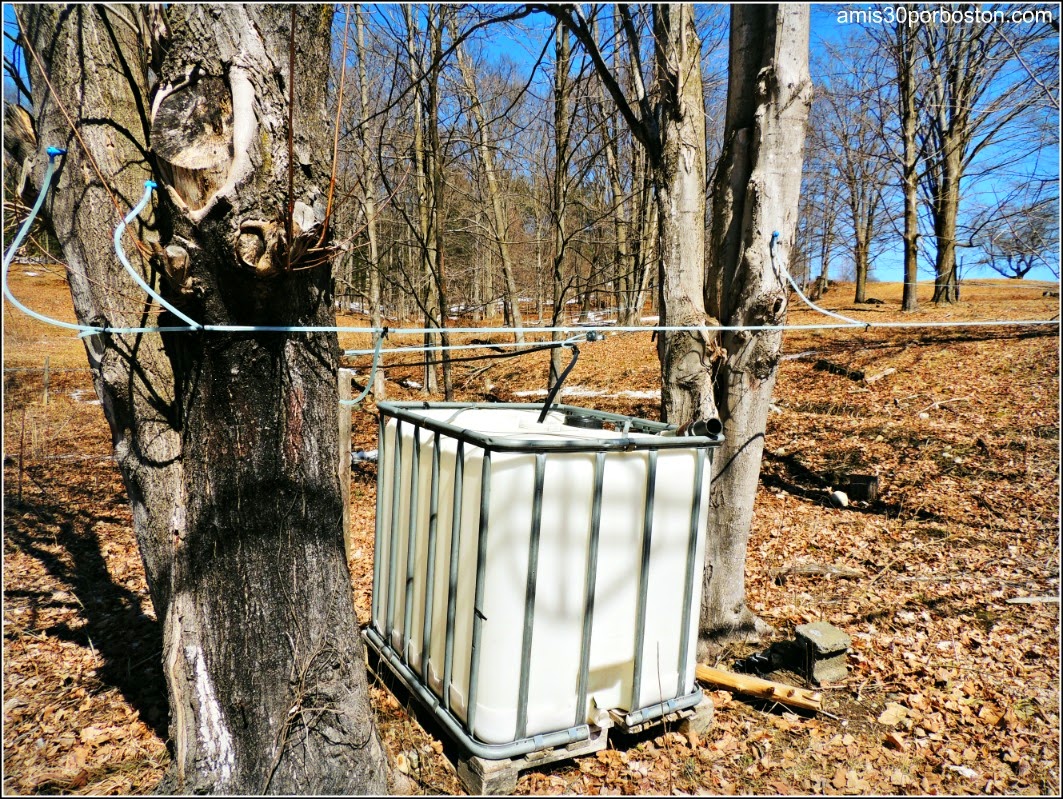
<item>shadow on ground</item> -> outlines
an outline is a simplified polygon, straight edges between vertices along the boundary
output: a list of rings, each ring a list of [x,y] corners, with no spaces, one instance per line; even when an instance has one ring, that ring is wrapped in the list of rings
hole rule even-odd
[[[64,490],[51,484],[46,475],[27,473],[41,491],[35,498],[24,497],[20,507],[16,493],[6,493],[5,549],[16,549],[37,560],[54,580],[75,598],[73,603],[56,599],[56,593],[6,587],[5,602],[18,599],[28,600],[31,616],[29,624],[33,631],[95,650],[104,664],[96,673],[102,682],[117,689],[157,735],[166,740],[168,708],[161,659],[162,640],[160,625],[141,609],[141,596],[112,580],[95,526],[106,515],[105,508],[95,508],[93,517],[71,507]],[[37,627],[37,618],[42,607],[67,605],[84,624],[63,622]]]

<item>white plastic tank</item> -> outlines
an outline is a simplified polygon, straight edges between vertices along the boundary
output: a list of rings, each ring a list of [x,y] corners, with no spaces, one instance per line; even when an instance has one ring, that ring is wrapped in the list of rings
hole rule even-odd
[[[594,721],[598,712],[615,709],[632,712],[694,691],[695,646],[701,587],[711,462],[703,453],[700,491],[696,481],[698,448],[657,449],[645,591],[645,633],[641,652],[635,652],[650,450],[605,451],[585,702],[578,706],[595,484],[595,452],[491,452],[483,572],[478,677],[471,727],[469,698],[484,448],[464,442],[459,521],[453,525],[455,475],[459,472],[457,437],[390,418],[384,428],[378,476],[378,526],[372,626],[436,696],[443,700],[452,540],[458,530],[450,686],[445,700],[473,737],[486,743],[501,743]],[[568,426],[561,413],[552,412],[538,425],[538,410],[499,408],[403,408],[406,413],[507,442],[605,441],[625,438],[639,446],[661,441],[653,434]],[[541,510],[524,722],[519,718],[522,651],[535,501],[537,460],[542,462]],[[429,575],[433,454],[439,452],[434,567]],[[687,620],[685,662],[680,666],[684,614]],[[431,624],[427,654],[423,645],[426,617]],[[641,660],[638,691],[632,692],[637,660]],[[691,554],[692,514],[696,512],[696,537]],[[692,591],[685,579],[693,555]]]

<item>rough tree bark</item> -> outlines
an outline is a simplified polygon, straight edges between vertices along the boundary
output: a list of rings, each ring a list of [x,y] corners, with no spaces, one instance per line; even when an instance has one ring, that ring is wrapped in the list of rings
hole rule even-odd
[[[785,323],[788,291],[784,272],[795,233],[806,125],[811,98],[808,58],[809,12],[807,5],[738,5],[731,8],[729,79],[724,146],[715,181],[707,302],[710,313],[725,325],[776,325]],[[745,605],[744,566],[762,455],[767,413],[780,359],[781,332],[727,332],[719,338],[726,355],[719,360],[713,385],[726,442],[717,455],[700,624],[702,635],[717,638],[755,634],[765,626]],[[774,232],[778,232],[774,259],[770,250]]]
[[[705,132],[699,37],[695,28],[693,5],[675,4],[654,7],[654,27],[657,79],[663,97],[659,113],[659,157],[654,167],[658,209],[660,321],[662,325],[695,327],[714,323],[707,318],[704,294],[705,230]],[[717,352],[710,333],[695,331],[662,332],[658,338],[662,377],[662,420],[680,422],[717,416],[711,365]]]
[[[130,500],[150,591],[164,637],[163,661],[170,701],[173,763],[167,787],[182,793],[379,793],[386,789],[385,760],[368,705],[363,657],[343,552],[336,420],[338,348],[335,333],[198,332],[188,333],[97,334],[86,339],[86,350]],[[43,176],[43,148],[55,144],[69,149],[46,209],[66,255],[76,316],[85,324],[125,327],[152,323],[147,300],[116,262],[110,234],[152,177],[165,187],[124,240],[134,264],[163,294],[199,323],[217,325],[333,325],[327,231],[323,231],[328,144],[325,99],[332,7],[174,5],[167,7],[29,5],[18,10],[26,41],[42,62],[28,57],[41,150],[34,180]],[[294,60],[294,160],[288,156],[289,54]],[[59,106],[70,114],[81,139],[76,139]],[[160,83],[148,87],[149,65]],[[295,193],[287,192],[291,162]]]

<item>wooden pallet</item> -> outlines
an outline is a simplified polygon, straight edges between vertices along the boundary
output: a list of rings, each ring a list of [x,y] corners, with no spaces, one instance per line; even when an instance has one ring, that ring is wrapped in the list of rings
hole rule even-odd
[[[606,749],[610,730],[624,734],[637,734],[663,724],[677,724],[685,718],[694,715],[694,709],[684,709],[632,726],[625,725],[623,721],[625,714],[617,711],[599,714],[598,723],[590,725],[590,737],[586,740],[572,743],[566,746],[540,750],[522,756],[500,760],[488,760],[473,756],[459,756],[456,768],[459,779],[466,791],[472,795],[513,794],[520,772],[551,763],[574,758]]]
[[[478,757],[463,751],[460,743],[454,740],[421,705],[392,671],[390,665],[376,654],[372,646],[365,645],[369,667],[393,694],[400,692],[406,695],[398,698],[414,700],[403,703],[413,708],[419,722],[433,734],[446,736],[444,755],[454,767],[460,783],[469,795],[489,795],[512,794],[521,772],[537,767],[594,753],[606,749],[610,730],[625,734],[638,734],[658,725],[666,724],[673,725],[694,714],[694,709],[684,709],[632,726],[624,724],[625,713],[617,711],[600,712],[595,724],[589,724],[590,734],[588,739],[561,746],[539,750],[515,757],[495,760]]]
[[[532,768],[593,753],[604,749],[607,745],[609,722],[605,726],[590,726],[590,737],[586,740],[574,742],[566,746],[540,750],[516,757],[499,760],[489,760],[474,756],[459,756],[456,766],[457,775],[462,785],[470,795],[486,795],[513,794],[520,772]]]

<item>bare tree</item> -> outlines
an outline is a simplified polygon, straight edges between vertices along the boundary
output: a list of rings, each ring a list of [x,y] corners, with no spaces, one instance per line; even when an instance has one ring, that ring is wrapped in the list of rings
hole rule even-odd
[[[921,26],[917,35],[927,75],[923,105],[927,112],[926,125],[921,128],[928,163],[923,182],[931,212],[936,249],[934,302],[954,302],[958,297],[957,246],[973,246],[972,231],[962,230],[960,212],[966,179],[968,183],[976,160],[982,155],[992,159],[996,168],[1017,162],[1028,153],[1017,150],[1008,151],[1003,145],[1027,141],[1030,127],[1037,124],[1035,110],[1051,99],[1038,83],[1029,79],[1029,68],[1049,77],[1058,72],[1058,34],[1046,23],[1030,25],[1008,39],[988,12],[962,24],[952,24],[936,17]]]
[[[163,190],[124,242],[139,273],[154,283],[173,306],[202,325],[272,326],[275,331],[111,332],[87,336],[86,351],[128,494],[152,600],[163,631],[163,664],[169,696],[174,754],[169,788],[181,793],[380,793],[386,790],[384,753],[373,725],[342,537],[336,418],[338,346],[334,332],[285,332],[286,327],[333,326],[327,208],[329,121],[325,106],[332,8],[321,6],[24,6],[16,9],[27,52],[39,151],[32,181],[42,180],[45,146],[64,146],[68,152],[46,210],[67,258],[74,309],[81,324],[133,330],[155,322],[147,301],[130,303],[138,287],[116,260],[110,234],[151,177]],[[158,322],[179,327],[185,323],[167,311]]]
[[[898,95],[898,106],[902,146],[901,163],[901,175],[904,204],[903,240],[904,244],[903,268],[904,282],[902,297],[902,311],[911,313],[918,310],[917,284],[918,276],[918,179],[919,153],[917,147],[916,126],[918,117],[916,103],[916,47],[915,36],[910,26],[898,23],[894,32],[894,38],[890,40],[888,50],[894,61]]]
[[[810,114],[807,148],[802,175],[801,208],[800,216],[803,223],[798,230],[798,250],[804,251],[808,268],[806,278],[811,281],[809,297],[815,301],[828,291],[831,264],[836,256],[840,216],[844,198],[838,187],[841,182],[836,151],[837,143],[832,139],[827,118],[829,110],[825,102],[813,102]],[[819,264],[816,278],[812,277],[813,266]],[[796,280],[798,275],[791,269]]]
[[[730,69],[723,153],[713,182],[712,259],[705,278],[705,118],[699,42],[691,5],[673,4],[652,6],[656,105],[644,87],[641,68],[633,71],[635,91],[629,96],[609,68],[587,18],[578,6],[542,6],[571,29],[589,54],[600,77],[635,136],[642,142],[652,165],[659,210],[658,224],[661,324],[689,329],[661,332],[658,339],[662,376],[662,418],[677,423],[720,416],[728,439],[718,457],[719,471],[714,486],[701,615],[701,633],[716,638],[755,633],[762,625],[746,607],[744,597],[745,554],[756,491],[768,404],[779,360],[780,333],[715,333],[706,325],[772,325],[785,321],[786,293],[782,272],[794,237],[805,132],[811,89],[808,71],[809,10],[795,5],[737,6],[731,9]],[[637,26],[629,8],[621,5],[621,23],[633,53],[638,53]]]
[[[490,208],[489,218],[501,261],[504,284],[505,323],[516,328],[515,341],[524,342],[523,323],[520,307],[520,298],[515,279],[515,271],[509,243],[509,222],[504,204],[503,192],[496,168],[490,140],[487,120],[481,103],[473,65],[462,46],[457,46],[457,57],[463,83],[470,100],[470,108],[475,126],[476,146],[486,185]]]
[[[369,284],[369,303],[372,326],[378,330],[383,328],[381,285],[381,265],[378,242],[378,210],[376,200],[375,160],[369,135],[370,121],[369,88],[364,16],[361,5],[355,5],[356,49],[358,59],[359,121],[357,128],[358,161],[361,173],[359,182],[361,187],[360,198],[367,240],[367,251],[366,255]],[[374,399],[384,399],[386,395],[386,382],[383,370],[377,370],[372,388]]]
[[[564,268],[569,241],[567,226],[567,210],[570,184],[568,178],[572,155],[571,131],[572,127],[569,111],[569,103],[571,92],[570,57],[570,36],[567,29],[558,24],[555,31],[555,51],[553,109],[553,123],[554,164],[551,188],[552,224],[554,244],[551,270],[552,300],[551,326],[559,326],[564,320],[565,297],[567,289]],[[559,378],[561,370],[561,350],[556,348],[551,351],[549,370],[548,387],[553,387]],[[560,340],[561,334],[556,331],[551,334],[552,341]]]
[[[827,63],[834,65],[822,86],[819,102],[826,107],[819,118],[827,133],[826,151],[833,162],[838,181],[826,190],[842,199],[847,212],[846,227],[855,280],[855,303],[865,303],[873,242],[880,236],[891,160],[889,147],[882,132],[885,126],[882,112],[887,108],[885,93],[889,82],[885,61],[871,44],[863,38],[826,46],[825,53]],[[852,63],[861,63],[861,69],[854,72],[847,68]],[[845,65],[840,71],[835,65]]]
[[[723,155],[717,169],[713,194],[711,259],[706,287],[708,312],[726,326],[784,324],[788,294],[783,273],[788,264],[796,226],[806,125],[811,97],[808,56],[809,10],[805,5],[732,6],[728,96]],[[705,581],[702,603],[701,630],[717,636],[756,634],[764,625],[745,605],[744,565],[761,460],[768,408],[780,357],[781,333],[776,331],[724,332],[719,337],[723,357],[715,363],[714,388],[726,439],[712,493],[712,532],[707,542]]]
[[[983,252],[980,262],[1004,277],[1023,280],[1034,268],[1043,267],[1059,277],[1059,197],[1039,198],[1035,197],[1024,201],[1020,199],[1007,204],[981,232],[979,239]]]

